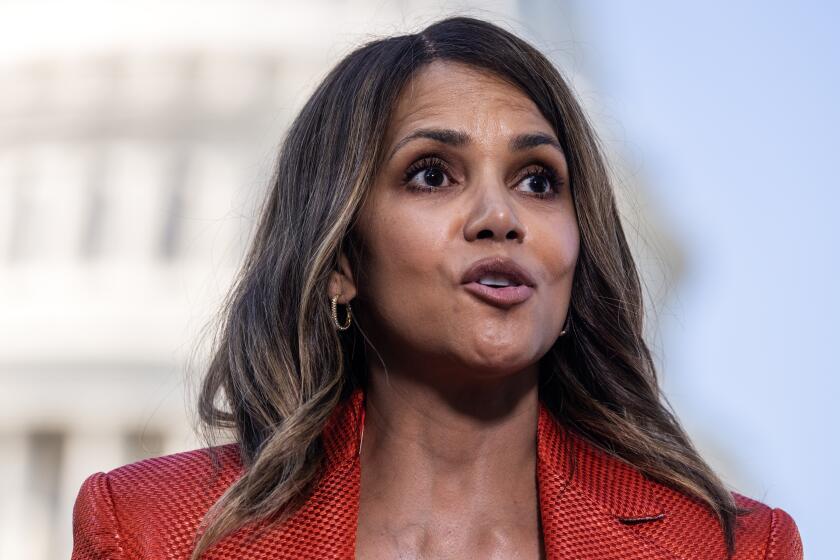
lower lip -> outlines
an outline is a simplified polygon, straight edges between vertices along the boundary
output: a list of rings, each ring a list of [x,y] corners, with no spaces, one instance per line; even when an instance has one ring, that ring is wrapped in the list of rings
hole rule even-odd
[[[499,288],[494,288],[483,285],[477,282],[471,282],[463,285],[465,289],[487,303],[500,306],[509,306],[521,303],[530,298],[533,293],[533,288],[525,285],[511,286]]]

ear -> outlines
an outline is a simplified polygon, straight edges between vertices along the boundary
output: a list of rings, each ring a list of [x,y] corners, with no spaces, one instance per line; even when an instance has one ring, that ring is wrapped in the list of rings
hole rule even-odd
[[[337,269],[330,272],[330,276],[328,284],[328,296],[331,300],[334,296],[339,295],[338,303],[345,304],[354,298],[357,294],[357,290],[350,263],[344,251],[343,250],[339,256]]]

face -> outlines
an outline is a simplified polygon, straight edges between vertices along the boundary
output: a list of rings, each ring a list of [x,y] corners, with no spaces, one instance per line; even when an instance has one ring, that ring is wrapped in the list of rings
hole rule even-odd
[[[353,231],[363,248],[362,274],[353,279],[344,256],[341,274],[334,274],[330,295],[341,293],[340,303],[352,299],[354,317],[389,367],[461,372],[460,375],[499,376],[533,367],[557,339],[565,321],[579,246],[579,234],[570,190],[567,163],[554,130],[527,96],[510,84],[473,67],[449,62],[434,62],[418,72],[402,93],[387,134],[385,158]],[[500,257],[519,266],[530,278],[530,287],[495,288],[463,283],[465,274],[479,259]],[[482,283],[504,284],[506,274],[485,273]]]

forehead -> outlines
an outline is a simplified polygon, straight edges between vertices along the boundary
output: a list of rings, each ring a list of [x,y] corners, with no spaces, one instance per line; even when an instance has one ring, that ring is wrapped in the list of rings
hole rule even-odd
[[[389,136],[393,139],[417,127],[437,124],[466,130],[491,128],[516,130],[520,129],[541,130],[547,133],[553,133],[551,126],[542,115],[534,102],[518,88],[488,71],[460,63],[445,61],[434,61],[418,71],[406,85],[401,93],[389,124]]]

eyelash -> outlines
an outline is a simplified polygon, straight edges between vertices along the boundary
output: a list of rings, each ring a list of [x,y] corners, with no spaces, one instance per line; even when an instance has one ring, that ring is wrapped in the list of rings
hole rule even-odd
[[[405,172],[402,183],[410,191],[429,193],[440,189],[440,187],[425,187],[416,185],[409,182],[418,172],[430,169],[438,169],[449,177],[450,173],[447,164],[439,157],[435,155],[428,155],[421,158],[411,165]],[[534,197],[540,199],[550,199],[557,196],[564,183],[558,172],[552,167],[536,163],[529,166],[520,181],[528,177],[538,175],[544,176],[548,180],[551,191],[543,193],[530,193]]]

